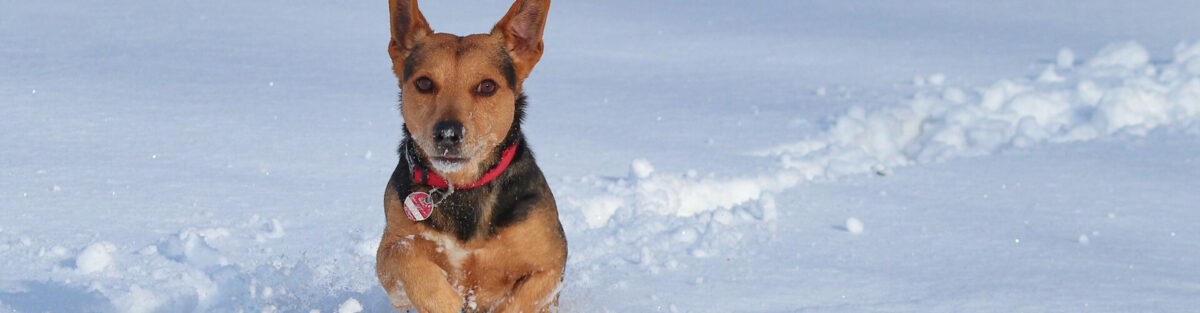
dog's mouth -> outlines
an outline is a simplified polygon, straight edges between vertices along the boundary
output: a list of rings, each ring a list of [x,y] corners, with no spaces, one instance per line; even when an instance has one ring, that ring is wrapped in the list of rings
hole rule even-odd
[[[454,155],[445,155],[429,158],[434,168],[443,173],[452,173],[457,172],[463,168],[470,160],[470,158]]]
[[[454,163],[466,162],[470,160],[470,157],[466,155],[461,151],[460,147],[446,147],[438,146],[439,153],[432,155],[431,157],[434,161]]]
[[[477,149],[463,146],[436,146],[432,151],[426,150],[428,159],[433,167],[439,172],[443,174],[455,173],[461,170],[476,160],[475,157]]]
[[[433,161],[437,162],[452,163],[464,163],[468,162],[471,158],[461,156],[449,155],[442,156],[432,157]]]

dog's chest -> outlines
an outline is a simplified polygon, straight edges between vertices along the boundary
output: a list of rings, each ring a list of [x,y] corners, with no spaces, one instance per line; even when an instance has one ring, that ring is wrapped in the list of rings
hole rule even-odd
[[[454,235],[435,232],[421,233],[421,238],[435,244],[434,251],[444,259],[443,267],[448,280],[470,305],[482,307],[489,307],[508,293],[526,267],[518,262],[518,258],[508,254],[520,252],[501,248],[507,245],[499,242],[501,238],[492,238],[491,240],[466,243],[458,241]]]
[[[444,257],[449,268],[445,269],[448,272],[457,272],[461,270],[465,261],[473,254],[475,249],[469,249],[460,244],[453,235],[430,232],[425,232],[421,234],[422,238],[431,242],[436,245],[435,251]]]
[[[453,238],[447,238],[446,240],[461,242],[474,240],[480,238],[484,239],[491,234],[495,227],[491,223],[491,218],[497,207],[498,190],[483,188],[453,192],[444,196],[445,190],[434,192],[430,188],[422,186],[413,192],[433,193],[433,198],[446,197],[436,200],[429,219],[425,221],[426,225],[436,230],[438,234],[451,234]],[[447,249],[452,249],[448,241],[432,238],[426,238],[431,241],[442,242]]]

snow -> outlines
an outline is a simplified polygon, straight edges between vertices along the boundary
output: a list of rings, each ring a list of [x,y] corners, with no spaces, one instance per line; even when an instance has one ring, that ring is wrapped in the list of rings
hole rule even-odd
[[[851,217],[846,220],[845,225],[845,229],[852,234],[858,235],[863,233],[864,229],[864,225],[862,221],[855,217]]]
[[[144,289],[137,285],[132,285],[128,294],[113,300],[114,304],[118,311],[122,312],[137,313],[145,313],[154,312],[160,309],[161,304],[153,292]]]
[[[547,52],[525,86],[531,100],[525,130],[556,198],[571,251],[560,303],[563,312],[843,312],[888,311],[952,312],[1192,312],[1200,289],[1199,211],[1200,165],[1200,24],[1195,3],[1156,0],[1071,2],[663,1],[556,2],[546,33]],[[163,3],[137,0],[118,3],[11,2],[0,15],[0,177],[0,312],[389,312],[391,300],[376,283],[373,260],[383,226],[381,192],[395,162],[400,129],[395,83],[382,44],[387,38],[386,3],[294,1]],[[471,3],[425,1],[421,8],[436,30],[462,33],[486,31],[510,4],[503,1]],[[447,241],[443,253],[459,252]]]
[[[630,177],[636,179],[640,178],[642,179],[647,178],[653,173],[654,169],[652,165],[648,160],[643,158],[632,160],[630,168]]]
[[[337,313],[358,313],[364,311],[362,306],[355,298],[350,298],[341,304],[338,308]]]
[[[186,230],[176,236],[172,236],[159,243],[153,250],[172,260],[187,263],[200,268],[226,265],[229,263],[221,253],[207,243],[208,238],[217,238],[228,236],[228,230],[224,229],[208,229],[198,231]]]
[[[1145,48],[1136,42],[1130,41],[1128,42],[1116,43],[1108,45],[1102,49],[1092,58],[1088,62],[1089,66],[1095,68],[1116,67],[1127,69],[1136,69],[1145,66],[1150,60],[1149,53]]]
[[[1065,69],[1069,69],[1073,67],[1075,63],[1075,56],[1074,52],[1070,49],[1065,47],[1060,49],[1057,55],[1056,60],[1056,64],[1058,68]]]
[[[993,154],[1014,147],[1022,148],[1041,143],[1086,140],[1118,134],[1145,134],[1148,130],[1163,126],[1188,126],[1200,119],[1197,108],[1200,103],[1200,77],[1181,71],[1189,61],[1186,55],[1179,55],[1170,63],[1160,66],[1147,65],[1144,61],[1119,62],[1136,57],[1145,49],[1135,43],[1121,43],[1107,46],[1096,57],[1111,61],[1089,62],[1087,66],[1052,80],[1003,79],[987,87],[944,87],[937,84],[920,89],[905,106],[885,107],[870,111],[860,107],[852,107],[844,114],[835,118],[834,126],[822,136],[803,142],[783,145],[760,153],[769,156],[780,156],[786,168],[795,169],[806,178],[841,176],[912,164],[946,160],[951,158]],[[1138,71],[1108,72],[1114,63]],[[965,104],[960,93],[965,89],[975,89]]]
[[[112,253],[116,252],[116,246],[109,242],[97,242],[86,247],[78,256],[75,261],[76,269],[82,274],[92,274],[103,270],[113,265]]]
[[[438,170],[445,173],[452,173],[457,172],[462,169],[466,165],[462,162],[442,161],[436,160],[432,162],[434,167]]]

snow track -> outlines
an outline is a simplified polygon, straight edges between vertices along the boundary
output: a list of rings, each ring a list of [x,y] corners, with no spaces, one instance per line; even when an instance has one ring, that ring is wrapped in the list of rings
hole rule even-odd
[[[801,184],[833,180],[859,175],[889,175],[895,168],[962,158],[985,156],[1051,143],[1076,142],[1121,136],[1141,136],[1155,130],[1198,132],[1200,121],[1200,44],[1179,44],[1172,61],[1152,64],[1144,47],[1132,42],[1112,44],[1078,67],[1071,61],[1049,66],[1036,78],[1004,79],[986,87],[955,86],[940,74],[914,79],[919,90],[905,105],[872,109],[855,107],[833,118],[828,129],[810,139],[759,151],[758,156],[778,160],[778,168],[750,177],[722,177],[654,172],[646,160],[634,160],[628,178],[587,177],[571,183],[567,193],[560,193],[567,201],[563,218],[570,229],[583,229],[574,238],[605,238],[593,244],[573,246],[571,267],[575,272],[576,286],[596,285],[592,277],[601,277],[615,265],[626,265],[652,275],[689,268],[679,258],[726,259],[745,250],[744,246],[769,242],[758,232],[774,234],[780,209],[775,196]],[[839,229],[856,235],[864,232],[864,222],[851,216]],[[626,289],[622,281],[604,281],[615,289]]]
[[[1048,143],[1082,141],[1117,135],[1140,136],[1159,128],[1182,129],[1200,123],[1200,44],[1179,43],[1170,62],[1151,63],[1148,51],[1135,41],[1110,44],[1078,67],[1074,64],[1074,53],[1065,48],[1060,52],[1057,64],[1050,64],[1035,78],[1004,79],[986,87],[955,86],[942,74],[914,78],[914,84],[920,89],[905,105],[872,109],[854,107],[833,118],[829,128],[811,139],[762,150],[755,155],[777,159],[782,168],[751,177],[729,178],[700,177],[695,173],[639,173],[638,168],[651,166],[643,161],[635,161],[630,177],[617,179],[587,178],[581,181],[601,189],[595,199],[572,199],[573,203],[583,211],[587,227],[601,227],[622,209],[636,215],[645,212],[686,217],[717,210],[729,209],[758,199],[761,195],[788,189],[803,182],[869,173],[884,175],[893,168],[965,157],[988,155]]]

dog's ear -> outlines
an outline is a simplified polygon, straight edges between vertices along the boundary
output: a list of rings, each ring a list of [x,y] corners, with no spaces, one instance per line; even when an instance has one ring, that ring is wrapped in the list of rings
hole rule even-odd
[[[519,80],[524,80],[529,74],[542,55],[544,47],[542,37],[551,0],[517,0],[503,18],[497,23],[492,31],[492,36],[498,36],[503,40],[506,50],[513,62],[514,69]]]
[[[389,44],[388,51],[393,61],[393,70],[398,78],[403,79],[402,75],[405,61],[420,40],[433,32],[419,9],[416,0],[389,0],[390,10],[391,30],[392,36]]]

